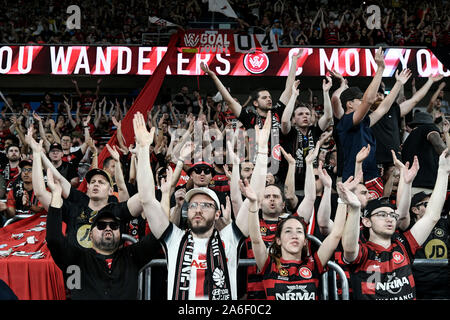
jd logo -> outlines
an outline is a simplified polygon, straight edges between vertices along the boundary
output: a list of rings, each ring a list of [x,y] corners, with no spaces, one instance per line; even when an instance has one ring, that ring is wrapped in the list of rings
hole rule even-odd
[[[67,19],[66,21],[66,25],[67,29],[71,30],[76,29],[81,29],[81,11],[79,6],[77,5],[71,5],[67,7],[66,13],[71,14]]]
[[[447,248],[445,244],[442,240],[437,239],[433,239],[426,244],[425,249],[425,254],[428,260],[429,259],[442,259],[447,257]]]
[[[366,12],[367,14],[371,14],[367,19],[366,24],[368,29],[372,30],[375,29],[381,29],[381,16],[380,11],[381,13],[380,7],[377,5],[371,5],[367,7]]]

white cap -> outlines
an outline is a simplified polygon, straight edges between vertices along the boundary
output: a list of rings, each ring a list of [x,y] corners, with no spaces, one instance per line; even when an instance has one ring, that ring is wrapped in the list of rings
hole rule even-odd
[[[220,207],[220,202],[217,196],[217,195],[212,189],[203,187],[200,187],[189,190],[186,194],[185,197],[186,202],[189,202],[192,197],[197,194],[205,194],[212,198],[214,201],[218,210],[222,207]]]

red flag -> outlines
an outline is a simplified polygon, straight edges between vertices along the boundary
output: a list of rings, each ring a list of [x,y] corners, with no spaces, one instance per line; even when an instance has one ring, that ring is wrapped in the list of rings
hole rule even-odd
[[[122,129],[122,133],[127,145],[128,146],[134,142],[133,117],[136,112],[141,112],[146,117],[147,113],[153,106],[165,77],[168,64],[172,57],[176,56],[177,50],[177,44],[179,37],[178,32],[171,36],[167,51],[151,76],[131,107],[126,114],[121,123]],[[104,148],[98,157],[98,164],[99,168],[103,168],[103,162],[109,155],[107,148]],[[108,142],[110,146],[116,145],[117,141],[116,131]],[[86,180],[84,180],[77,189],[83,192],[86,192]]]

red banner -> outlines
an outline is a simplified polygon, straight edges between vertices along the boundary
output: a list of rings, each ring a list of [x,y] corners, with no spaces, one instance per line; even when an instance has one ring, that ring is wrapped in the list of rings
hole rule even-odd
[[[35,74],[56,75],[140,75],[147,76],[153,74],[167,51],[167,47],[99,46],[1,46],[0,51],[0,74],[17,75]],[[207,63],[213,71],[222,76],[287,76],[292,55],[300,50],[300,48],[279,48],[278,52],[232,53],[191,53],[183,52],[187,47],[178,47],[178,53],[169,59],[166,75],[181,75],[194,76],[203,74],[200,68],[201,61]],[[376,66],[374,61],[375,49],[371,48],[303,48],[302,55],[298,60],[297,75],[310,76],[324,76],[328,68],[338,70],[345,76],[374,76]],[[414,74],[423,77],[439,74],[449,76],[450,72],[429,49],[393,48],[387,48],[385,52],[386,69],[384,73],[384,77],[392,77],[397,69],[410,68]]]
[[[29,218],[15,222],[7,226],[0,229],[0,278],[8,284],[20,300],[63,300],[66,298],[65,293],[64,281],[62,271],[57,267],[52,258],[45,241],[46,233],[46,215],[35,214]]]

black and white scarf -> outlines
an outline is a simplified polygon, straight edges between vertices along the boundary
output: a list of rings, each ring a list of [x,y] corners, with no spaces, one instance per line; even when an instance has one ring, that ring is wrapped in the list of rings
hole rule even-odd
[[[312,130],[308,129],[307,135],[303,135],[299,129],[295,128],[297,131],[297,136],[294,143],[294,148],[296,163],[296,167],[298,172],[300,173],[302,169],[303,167],[304,169],[304,160],[308,154],[310,150],[314,150],[315,144],[312,133]],[[308,146],[304,147],[303,141],[307,139],[307,145]]]
[[[205,278],[205,291],[209,296],[209,300],[231,300],[231,293],[230,282],[224,248],[218,231],[214,229],[213,233],[208,242],[206,257],[207,261],[207,266]],[[189,295],[190,276],[194,247],[194,241],[191,230],[187,230],[181,241],[177,261],[172,299],[175,300],[189,300]]]

